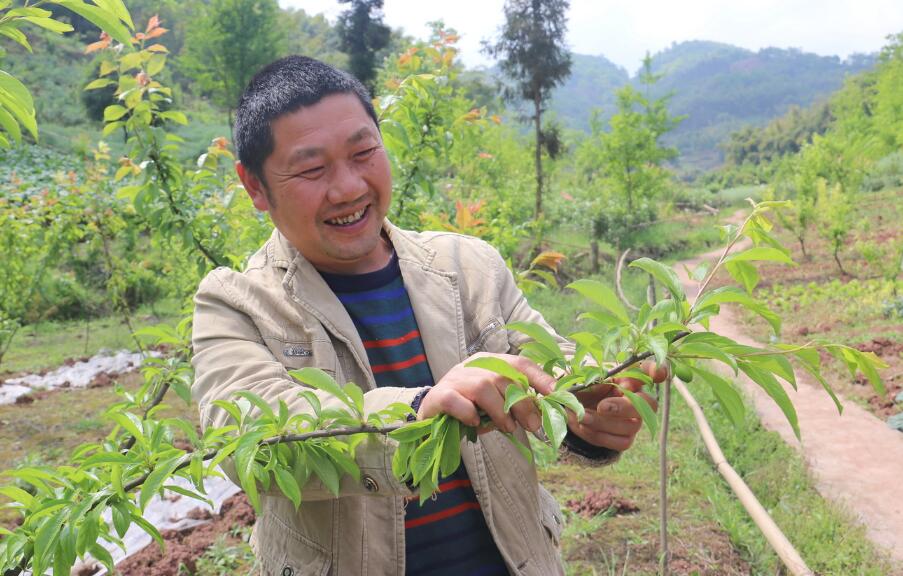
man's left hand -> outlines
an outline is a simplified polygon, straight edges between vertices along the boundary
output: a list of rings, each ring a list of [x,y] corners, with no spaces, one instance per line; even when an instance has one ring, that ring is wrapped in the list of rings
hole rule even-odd
[[[582,421],[578,422],[574,413],[568,410],[569,430],[582,439],[596,446],[607,448],[621,452],[630,447],[643,424],[639,413],[629,400],[617,387],[610,384],[599,384],[589,389],[575,394],[585,408],[585,415]],[[641,391],[642,381],[631,378],[614,379],[622,387],[636,393],[644,398],[657,411],[657,402],[647,394]]]

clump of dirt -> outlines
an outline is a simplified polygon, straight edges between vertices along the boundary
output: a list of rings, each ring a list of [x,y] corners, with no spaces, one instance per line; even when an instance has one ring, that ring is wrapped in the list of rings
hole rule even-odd
[[[170,530],[161,533],[166,544],[165,552],[161,552],[159,546],[151,544],[117,565],[117,572],[123,576],[177,576],[185,572],[180,572],[180,566],[184,566],[191,574],[195,572],[197,559],[201,557],[209,546],[222,534],[228,534],[234,528],[251,526],[255,521],[254,511],[244,494],[239,493],[224,501],[220,513],[213,517],[211,522],[180,531]],[[202,515],[193,509],[188,516],[193,518]]]
[[[607,511],[613,509],[615,515],[630,514],[638,512],[640,509],[635,503],[627,499],[620,497],[616,489],[612,487],[605,487],[600,490],[589,491],[582,499],[571,499],[566,502],[565,506],[574,512],[588,518]]]
[[[91,388],[96,388],[112,386],[119,376],[119,372],[99,372],[86,387]]]
[[[864,352],[871,352],[880,357],[899,357],[903,351],[903,342],[897,342],[885,337],[874,338],[869,342],[857,346],[858,349]]]

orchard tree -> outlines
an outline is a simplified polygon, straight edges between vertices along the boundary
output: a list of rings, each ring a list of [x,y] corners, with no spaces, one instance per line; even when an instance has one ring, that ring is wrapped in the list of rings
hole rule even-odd
[[[382,22],[383,0],[340,0],[341,3],[351,5],[339,16],[337,27],[340,40],[340,49],[349,56],[349,71],[354,75],[372,91],[376,74],[376,54],[390,43],[392,30]]]
[[[607,129],[603,124],[599,112],[595,111],[591,122],[592,134],[581,145],[577,153],[577,163],[585,178],[598,190],[597,215],[593,221],[594,236],[617,245],[637,226],[656,219],[650,200],[661,194],[672,177],[663,165],[677,155],[677,150],[661,144],[661,138],[676,127],[683,118],[671,116],[667,108],[671,94],[653,98],[650,93],[660,77],[652,72],[651,59],[647,53],[639,79],[642,92],[629,84],[617,92],[617,113],[610,118]]]
[[[520,98],[533,103],[532,117],[536,138],[534,154],[536,177],[535,217],[539,217],[542,211],[543,176],[542,167],[543,132],[542,125],[542,113],[554,87],[560,84],[571,74],[571,56],[564,42],[566,30],[566,12],[569,7],[569,0],[506,0],[504,9],[506,20],[499,37],[495,43],[484,43],[484,51],[492,57],[500,58],[500,66],[503,72],[515,84],[515,88],[505,94],[508,99]]]
[[[189,29],[180,63],[184,74],[197,80],[201,90],[210,94],[215,102],[228,110],[229,124],[232,125],[232,113],[244,88],[257,70],[279,57],[284,40],[283,32],[284,28],[280,23],[280,10],[276,0],[212,0],[196,24]]]

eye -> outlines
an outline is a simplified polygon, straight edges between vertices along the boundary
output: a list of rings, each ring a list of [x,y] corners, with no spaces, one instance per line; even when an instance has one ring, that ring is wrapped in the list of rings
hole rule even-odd
[[[374,146],[355,153],[353,158],[360,160],[364,160],[370,157],[378,148],[378,146]]]
[[[323,165],[310,168],[306,169],[300,172],[298,175],[304,178],[313,179],[318,177],[322,174],[325,169]]]

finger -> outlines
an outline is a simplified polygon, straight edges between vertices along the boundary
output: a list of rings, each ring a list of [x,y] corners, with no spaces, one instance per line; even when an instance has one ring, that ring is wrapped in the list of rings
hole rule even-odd
[[[612,397],[601,400],[596,407],[596,411],[601,414],[611,417],[624,418],[640,418],[639,412],[630,400],[626,397]],[[657,409],[657,402],[647,394],[642,392],[637,395],[643,397],[650,406],[655,412]]]
[[[605,398],[613,395],[616,396],[621,395],[620,391],[612,385],[607,383],[602,383],[593,386],[585,390],[575,393],[578,399],[585,407],[594,409],[598,402]]]
[[[606,416],[593,411],[588,411],[584,417],[580,424],[584,429],[616,435],[623,436],[633,436],[642,428],[642,420],[638,418],[622,418]]]
[[[539,411],[534,402],[529,398],[518,402],[511,407],[510,414],[524,429],[533,432],[537,431],[541,426],[541,416]]]
[[[488,415],[497,428],[505,432],[512,432],[517,428],[513,417],[504,411],[504,399],[503,392],[499,390],[499,386],[484,382],[480,384],[475,385],[471,392],[471,399],[476,406]],[[496,379],[496,375],[492,374],[491,378]]]
[[[613,381],[621,387],[631,391],[632,392],[638,392],[644,385],[643,381],[635,378],[627,377],[622,377],[620,378],[614,378]]]
[[[432,388],[423,398],[417,419],[425,419],[441,413],[445,413],[470,426],[478,426],[481,421],[476,407],[473,402],[462,395],[457,390],[442,388]]]
[[[596,446],[607,448],[621,452],[627,450],[633,443],[636,435],[624,436],[618,435],[592,430],[580,424],[577,428],[573,429],[574,433],[586,441]]]
[[[544,372],[540,366],[528,358],[521,356],[512,356],[510,362],[512,366],[524,374],[527,378],[531,386],[538,392],[544,395],[551,394],[554,390],[556,379],[552,376]]]

